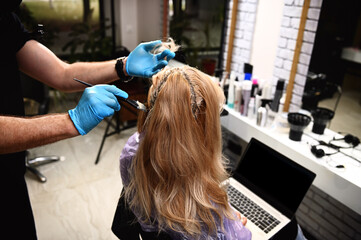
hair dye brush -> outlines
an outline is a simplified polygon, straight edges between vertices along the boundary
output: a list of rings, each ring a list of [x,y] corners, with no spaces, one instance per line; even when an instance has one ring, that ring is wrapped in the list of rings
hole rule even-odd
[[[143,111],[147,111],[147,109],[145,105],[141,103],[137,100],[128,99],[118,96],[116,96],[119,102],[120,101],[126,102],[128,103],[135,108]],[[95,85],[88,83],[87,83],[76,78],[72,78],[76,81],[86,86],[91,87]]]

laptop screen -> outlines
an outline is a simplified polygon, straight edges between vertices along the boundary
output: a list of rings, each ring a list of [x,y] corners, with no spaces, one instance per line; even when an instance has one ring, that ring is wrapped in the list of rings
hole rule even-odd
[[[248,145],[236,170],[233,177],[264,200],[288,217],[291,218],[298,208],[314,179],[316,175],[310,171],[281,154],[268,146],[253,138],[252,138]]]

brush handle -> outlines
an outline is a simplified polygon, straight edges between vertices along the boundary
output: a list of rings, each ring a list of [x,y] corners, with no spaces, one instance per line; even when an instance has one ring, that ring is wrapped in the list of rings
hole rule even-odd
[[[135,100],[130,99],[126,99],[122,97],[117,96],[118,102],[119,100],[121,101],[129,103],[129,104],[138,109],[139,108],[138,105]]]
[[[91,84],[80,80],[76,78],[74,78],[72,79],[88,87],[90,87],[95,86]]]
[[[128,99],[118,96],[116,96],[119,102],[120,101],[126,102],[128,103],[134,107],[134,108],[139,109],[139,107],[136,101],[134,100]],[[90,87],[95,86],[91,84],[83,81],[76,78],[72,78],[76,81],[86,86]]]

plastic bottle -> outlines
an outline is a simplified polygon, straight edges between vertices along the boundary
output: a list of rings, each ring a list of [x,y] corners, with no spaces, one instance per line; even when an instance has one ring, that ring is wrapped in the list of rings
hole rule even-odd
[[[265,127],[267,122],[268,114],[268,110],[267,112],[266,104],[271,100],[263,99],[261,101],[261,106],[257,111],[257,122],[256,122],[258,126]]]
[[[252,65],[248,63],[244,63],[244,80],[251,80],[252,78],[253,67]]]
[[[262,91],[262,99],[272,99],[272,84],[271,86],[270,81],[266,81],[264,84]]]
[[[236,79],[235,74],[234,72],[231,72],[230,76],[230,80],[228,92],[228,96],[227,103],[228,107],[232,108],[233,110],[234,106],[234,91],[235,91],[234,87],[235,77]]]
[[[248,107],[248,111],[247,116],[250,118],[254,118],[255,114],[256,114],[255,109],[255,98],[253,97],[251,97],[249,103]]]
[[[286,97],[286,93],[283,93],[282,98],[280,100],[279,104],[278,113],[283,113],[283,110]]]
[[[248,107],[251,95],[252,83],[250,80],[244,80],[242,84],[242,96],[243,102],[242,115],[247,116],[248,112]]]
[[[258,91],[258,87],[259,88],[257,79],[254,78],[252,81],[251,98],[249,104],[248,115],[251,119],[252,118],[256,115],[257,110],[256,105],[256,95]]]
[[[235,84],[235,88],[234,103],[234,109],[235,111],[240,112],[241,110],[242,92],[241,94],[242,88],[241,82],[237,81],[233,84]]]
[[[221,74],[220,83],[220,87],[224,90],[226,89],[224,89],[226,84],[226,80],[228,76],[228,72],[224,71],[222,75]]]
[[[252,88],[251,97],[255,97],[258,92],[259,88],[258,80],[257,78],[253,78],[252,81]]]
[[[285,80],[283,79],[279,79],[277,83],[276,89],[275,93],[274,98],[271,104],[271,110],[275,112],[278,112],[280,101],[281,98],[283,93],[284,83],[285,85]]]

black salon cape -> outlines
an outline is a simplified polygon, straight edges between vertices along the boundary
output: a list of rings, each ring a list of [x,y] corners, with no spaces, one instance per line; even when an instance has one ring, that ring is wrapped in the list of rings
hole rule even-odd
[[[34,221],[26,184],[24,177],[25,171],[25,152],[19,152],[10,154],[0,155],[0,217],[1,221],[0,226],[0,237],[5,236],[10,239],[36,239],[36,233]],[[30,38],[30,34],[26,31],[20,21],[14,13],[0,14],[0,115],[17,116],[24,116],[24,108],[21,85],[18,67],[16,59],[16,54]],[[2,126],[0,126],[0,131],[3,131]]]

